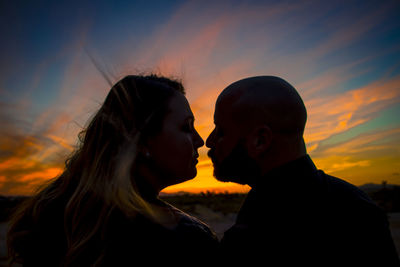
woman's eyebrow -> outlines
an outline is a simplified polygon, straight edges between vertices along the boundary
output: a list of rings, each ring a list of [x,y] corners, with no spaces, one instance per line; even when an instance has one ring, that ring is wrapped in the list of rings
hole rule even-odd
[[[185,119],[185,121],[190,120],[194,122],[195,120],[194,116],[192,115],[188,115]]]

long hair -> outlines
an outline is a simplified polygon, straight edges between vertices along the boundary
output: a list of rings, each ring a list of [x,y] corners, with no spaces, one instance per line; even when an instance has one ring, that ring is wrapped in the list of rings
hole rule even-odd
[[[31,254],[37,244],[37,239],[47,235],[50,241],[55,237],[47,231],[53,231],[60,235],[57,240],[60,248],[53,256],[57,260],[56,264],[64,266],[81,265],[86,258],[85,252],[92,249],[96,242],[104,237],[108,221],[114,210],[118,210],[128,217],[140,214],[150,218],[156,218],[152,208],[139,194],[134,175],[135,166],[141,156],[140,148],[144,141],[161,130],[163,120],[167,111],[168,100],[177,92],[184,94],[184,88],[180,82],[155,75],[143,76],[130,75],[123,78],[112,87],[99,111],[93,117],[85,130],[79,134],[79,146],[66,161],[63,173],[29,199],[22,204],[11,220],[7,239],[10,261],[10,265],[14,262],[23,263],[30,260]],[[104,256],[101,247],[95,254],[94,258],[90,260],[90,264],[99,264]]]

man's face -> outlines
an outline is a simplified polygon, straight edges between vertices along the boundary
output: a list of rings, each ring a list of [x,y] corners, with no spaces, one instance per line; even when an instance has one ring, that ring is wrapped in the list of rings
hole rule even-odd
[[[220,181],[226,182],[230,181],[242,184],[248,184],[250,176],[259,175],[259,167],[253,159],[248,154],[245,145],[244,131],[243,127],[235,118],[232,111],[232,102],[229,99],[217,102],[214,117],[214,121],[215,127],[207,139],[206,146],[210,148],[208,155],[212,160],[214,168],[214,176]]]

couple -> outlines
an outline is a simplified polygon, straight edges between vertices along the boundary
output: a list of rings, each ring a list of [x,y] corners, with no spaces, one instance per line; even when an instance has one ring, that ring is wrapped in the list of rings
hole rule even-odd
[[[167,78],[151,76],[127,76],[113,86],[100,109],[80,136],[80,145],[67,161],[63,173],[22,205],[13,217],[8,235],[8,244],[11,260],[26,266],[150,266],[160,263],[173,265],[212,264],[216,259],[220,264],[273,265],[301,264],[322,266],[351,264],[360,265],[390,266],[399,264],[385,215],[366,195],[350,184],[317,170],[306,151],[303,136],[306,119],[306,109],[297,91],[283,79],[270,76],[252,77],[235,82],[223,90],[216,103],[214,118],[215,128],[205,142],[214,166],[214,174],[217,179],[251,185],[251,189],[237,217],[237,222],[226,232],[220,243],[207,225],[159,199],[159,192],[166,187],[195,178],[198,150],[205,143],[194,128],[194,118],[181,83]]]

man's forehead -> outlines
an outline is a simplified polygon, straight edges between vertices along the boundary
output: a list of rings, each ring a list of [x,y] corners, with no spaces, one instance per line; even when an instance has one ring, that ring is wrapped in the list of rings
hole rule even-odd
[[[222,91],[217,100],[216,105],[216,106],[221,105],[226,106],[230,106],[237,102],[243,94],[245,90],[244,89],[243,87],[235,83],[227,87]]]
[[[236,114],[235,111],[235,104],[234,106],[235,101],[222,101],[217,103],[216,108],[214,114],[214,123],[217,125],[221,126],[225,125],[227,128],[229,124],[230,125],[234,124]]]
[[[246,88],[244,87],[242,83],[237,82],[230,85],[223,90],[219,96],[217,100],[217,102],[220,101],[228,101],[233,102],[237,100],[244,92]]]
[[[229,98],[219,98],[216,103],[214,117],[215,120],[220,117],[225,117],[225,115],[229,116],[231,113],[232,109],[233,99]]]

